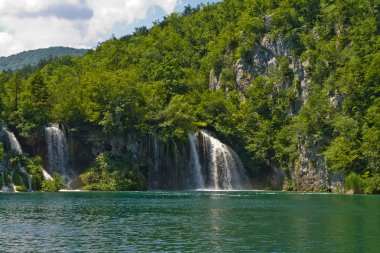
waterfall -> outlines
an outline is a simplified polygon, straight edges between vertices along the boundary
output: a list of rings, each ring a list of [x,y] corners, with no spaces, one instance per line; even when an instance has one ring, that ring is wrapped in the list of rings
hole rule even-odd
[[[154,172],[155,174],[158,173],[160,164],[160,152],[157,139],[155,136],[153,140],[154,142],[154,161],[155,159],[154,164]]]
[[[192,160],[194,160],[193,165],[197,179],[204,184],[206,189],[221,190],[246,189],[251,187],[248,179],[245,173],[245,170],[243,165],[236,153],[228,146],[224,144],[212,136],[206,131],[203,130],[197,134],[197,138],[191,138],[191,133],[189,138],[191,149]],[[204,169],[200,165],[199,153],[201,153],[205,163],[203,163]],[[197,140],[192,143],[194,139]]]
[[[10,185],[13,185],[13,179],[14,173],[13,169],[10,173]]]
[[[10,145],[11,149],[15,151],[20,154],[22,154],[22,151],[21,146],[14,134],[5,129],[3,129],[3,131],[6,135]]]
[[[32,175],[28,174],[27,173],[28,183],[28,191],[32,191]]]
[[[156,136],[151,136],[149,140],[149,148],[153,154],[152,160],[153,164],[153,170],[149,172],[149,178],[148,189],[156,189],[159,187],[160,159],[160,149],[158,141]]]
[[[188,133],[189,142],[190,146],[191,158],[191,166],[193,166],[195,187],[199,189],[205,188],[205,184],[204,179],[202,174],[202,170],[198,153],[198,148],[196,142],[196,137],[194,133]]]
[[[59,124],[52,124],[45,128],[45,135],[47,147],[48,157],[48,166],[50,172],[56,171],[60,173],[61,175],[65,176],[66,183],[68,183],[70,179],[69,174],[68,176],[69,171],[68,167],[69,161],[69,155],[68,144],[66,136],[64,132],[60,129]],[[43,177],[48,178],[45,172]]]
[[[27,176],[28,180],[28,191],[32,191],[32,175],[28,173],[27,172],[25,168],[26,167],[22,167],[21,166],[20,171],[23,173]],[[21,178],[20,176],[20,181],[23,182],[22,176]]]
[[[43,175],[45,180],[48,180],[53,181],[53,179],[51,175],[46,171],[43,169],[42,168]]]
[[[10,145],[11,150],[13,150],[17,152],[19,154],[23,154],[21,146],[14,134],[14,133],[11,132],[3,128],[3,132],[6,134],[8,141]],[[27,173],[26,169],[19,164],[20,171],[27,176],[28,180],[28,190],[31,191],[32,189],[32,175],[31,175],[28,173]],[[14,191],[16,192],[16,187],[13,182],[13,177],[14,173],[13,169],[10,173],[11,177],[11,180],[10,185],[13,186]],[[21,184],[24,185],[24,181],[20,174],[19,176]],[[4,176],[3,179],[3,185],[5,186],[4,180]],[[1,174],[4,175],[4,173]]]

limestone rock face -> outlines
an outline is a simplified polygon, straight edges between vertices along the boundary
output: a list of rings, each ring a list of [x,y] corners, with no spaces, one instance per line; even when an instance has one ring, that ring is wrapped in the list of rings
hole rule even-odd
[[[95,160],[96,156],[103,152],[110,152],[116,156],[131,155],[134,162],[139,163],[143,165],[142,173],[146,176],[148,183],[148,189],[154,190],[159,189],[175,190],[186,189],[188,174],[188,166],[190,153],[186,144],[181,143],[177,143],[172,140],[164,143],[156,137],[143,135],[137,132],[132,132],[107,136],[99,132],[94,132],[82,137],[87,138],[86,143],[87,149],[91,150],[91,160]]]
[[[237,88],[239,92],[244,93],[249,88],[250,82],[250,81],[252,77],[250,73],[246,71],[247,68],[246,63],[244,63],[242,59],[239,59],[236,63],[235,65],[236,79]]]
[[[335,109],[341,109],[343,101],[344,101],[344,96],[337,91],[334,91],[334,93],[330,95],[329,99],[331,106]]]
[[[270,180],[271,178],[270,184],[271,182],[271,187],[275,190],[279,190],[283,189],[285,181],[286,176],[283,170],[282,169],[275,166],[271,166],[272,168],[271,175]]]
[[[216,91],[220,89],[221,87],[221,80],[222,74],[221,74],[218,76],[216,76],[215,71],[213,68],[210,72],[209,81],[209,87],[211,91]]]
[[[251,81],[259,75],[267,75],[271,73],[271,71],[279,67],[281,58],[286,58],[289,62],[289,67],[300,84],[298,92],[302,102],[305,103],[309,94],[309,89],[310,83],[309,74],[307,70],[309,64],[309,60],[302,61],[292,56],[289,49],[290,45],[284,41],[280,34],[278,37],[274,38],[270,36],[264,36],[260,43],[257,43],[252,49],[251,57],[248,59],[240,59],[235,63],[234,68],[236,75],[236,84],[238,91],[244,93],[248,88]],[[210,82],[211,86],[217,89],[220,85],[214,77],[213,82],[211,82],[211,77]],[[292,83],[287,83],[283,84],[279,84],[280,88],[283,86],[287,87]]]
[[[296,186],[298,191],[320,191],[328,189],[328,176],[327,169],[324,165],[324,157],[317,155],[321,152],[319,143],[312,144],[310,140],[307,139],[303,144],[300,140],[298,145],[299,161],[296,165],[294,169],[291,170],[291,176]]]
[[[308,69],[310,64],[309,59],[303,60],[295,58],[290,52],[291,43],[284,40],[280,34],[278,37],[264,36],[261,41],[254,46],[249,59],[239,59],[234,66],[237,90],[243,94],[249,87],[251,82],[260,75],[270,75],[270,72],[280,67],[280,61],[283,57],[288,61],[290,70],[292,70],[294,81],[298,83],[297,87],[298,101],[294,108],[289,108],[288,116],[292,116],[297,114],[302,105],[306,103],[309,97],[311,81]],[[323,140],[313,140],[309,135],[298,139],[298,152],[299,156],[297,162],[286,176],[284,172],[284,168],[279,168],[274,165],[269,165],[272,169],[268,175],[271,186],[275,189],[281,189],[284,183],[291,180],[298,191],[318,191],[327,190],[339,192],[342,187],[343,177],[338,177],[328,171],[324,163],[324,157],[320,154],[323,152],[322,147]],[[333,108],[340,108],[344,98],[337,92],[330,96],[330,102]],[[279,83],[275,88],[280,89],[290,87],[291,82]],[[266,29],[270,31],[271,16],[265,17],[266,23]]]

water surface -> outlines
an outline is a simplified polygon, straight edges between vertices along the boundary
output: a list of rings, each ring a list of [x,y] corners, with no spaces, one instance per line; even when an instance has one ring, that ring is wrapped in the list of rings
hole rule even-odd
[[[247,192],[231,192],[112,192],[106,193],[90,192],[40,193],[0,193],[0,252],[225,252],[380,252],[380,196],[365,196],[287,193],[253,191]]]

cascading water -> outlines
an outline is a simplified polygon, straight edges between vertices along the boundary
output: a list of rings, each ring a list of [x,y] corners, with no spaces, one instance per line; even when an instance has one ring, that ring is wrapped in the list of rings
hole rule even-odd
[[[45,128],[45,136],[47,145],[48,157],[48,161],[49,171],[52,172],[56,171],[65,177],[64,179],[66,184],[68,184],[70,179],[69,170],[69,157],[68,142],[65,133],[60,129],[59,124],[52,124]],[[45,179],[48,177],[46,172],[44,172]],[[49,175],[50,179],[52,177]]]
[[[43,175],[45,180],[48,180],[53,181],[53,179],[51,175],[46,171],[43,169],[42,168]]]
[[[193,167],[194,171],[194,180],[195,186],[198,190],[199,189],[205,188],[205,184],[204,179],[202,174],[202,170],[198,153],[198,148],[196,142],[196,137],[194,133],[188,133],[189,142],[190,146],[191,158],[191,166]]]
[[[9,184],[12,188],[14,192],[17,192],[16,185],[14,185],[13,180],[14,175],[14,171],[12,170],[10,173],[10,183]]]
[[[23,153],[21,146],[17,139],[13,133],[4,128],[3,127],[2,131],[6,136],[10,146],[10,149],[15,151],[16,153],[21,154]],[[28,180],[28,190],[31,191],[32,189],[32,175],[29,174],[23,166],[22,168],[20,164],[19,163],[20,172],[21,172],[27,176]],[[13,182],[13,177],[14,173],[13,169],[10,173],[10,187],[11,185],[16,193],[16,186]],[[20,181],[22,185],[24,185],[24,181],[20,174],[19,177],[19,181]],[[5,187],[4,177],[4,173],[2,173],[3,180],[3,184]]]
[[[11,149],[15,151],[20,154],[22,154],[22,151],[21,146],[14,134],[5,129],[3,129],[3,131],[7,136],[7,138],[9,142]]]
[[[243,165],[236,153],[229,147],[210,135],[207,131],[202,130],[196,135],[189,134],[189,138],[193,168],[195,171],[196,181],[203,182],[204,188],[208,189],[217,190],[248,189],[251,187],[248,179],[245,173],[245,170]],[[199,153],[204,159],[203,168],[200,163]]]
[[[23,173],[27,176],[28,180],[28,191],[32,191],[32,175],[28,173],[27,172],[25,168],[26,167],[22,167],[21,166],[20,171]],[[22,177],[20,177],[20,181],[23,181]]]
[[[158,137],[152,136],[152,139],[151,139],[153,143],[151,145],[153,144],[153,171],[151,171],[149,176],[150,180],[149,185],[149,189],[157,189],[159,185],[159,180],[160,160],[160,151],[159,144],[157,138]]]
[[[31,191],[32,191],[32,175],[28,174],[27,173],[28,183],[28,190]]]
[[[160,152],[157,139],[155,136],[154,141],[154,159],[155,157],[154,166],[154,172],[155,174],[158,173],[160,164]]]

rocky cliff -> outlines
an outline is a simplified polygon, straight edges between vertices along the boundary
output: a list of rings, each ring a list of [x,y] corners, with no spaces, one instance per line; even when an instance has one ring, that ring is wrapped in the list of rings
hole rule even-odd
[[[288,116],[291,117],[298,115],[300,109],[307,102],[311,88],[308,69],[309,65],[309,59],[302,60],[293,55],[290,50],[294,47],[292,40],[285,40],[281,34],[277,36],[265,35],[252,49],[249,57],[241,58],[236,61],[234,65],[224,64],[223,69],[234,69],[236,80],[236,89],[241,93],[241,97],[244,101],[244,94],[249,88],[251,83],[259,76],[269,76],[273,73],[284,67],[280,62],[287,62],[285,67],[292,72],[291,78],[280,80],[276,83],[276,89],[292,88],[296,91],[298,98],[292,105],[289,105]],[[322,155],[323,147],[327,140],[323,138],[316,139],[312,136],[308,136],[298,135],[297,148],[298,157],[291,168],[282,168],[268,161],[267,165],[271,167],[269,174],[259,177],[269,184],[271,188],[278,189],[288,189],[290,183],[294,190],[303,191],[343,191],[343,177],[338,173],[330,172],[326,166],[324,156]],[[218,76],[213,69],[210,72],[210,82],[209,86],[212,91],[216,91],[226,86],[223,83],[223,70]],[[331,106],[336,109],[341,106],[343,99],[339,93],[335,93],[330,96]],[[269,29],[270,22],[270,18],[268,15],[266,28]]]

